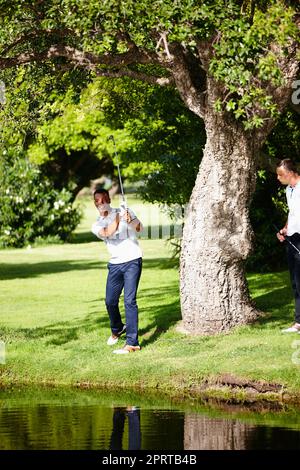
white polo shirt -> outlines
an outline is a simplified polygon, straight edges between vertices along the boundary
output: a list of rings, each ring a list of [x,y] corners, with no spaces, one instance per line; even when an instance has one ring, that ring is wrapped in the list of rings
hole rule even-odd
[[[300,233],[300,180],[294,187],[288,186],[286,188],[286,194],[287,202],[289,210],[288,219],[288,224],[287,235],[290,236],[296,233]]]
[[[120,219],[118,230],[110,237],[103,237],[98,233],[101,229],[105,228],[115,220],[117,212],[120,212],[120,209],[112,209],[107,216],[98,216],[97,221],[92,226],[92,232],[100,239],[104,241],[111,256],[109,263],[116,264],[127,262],[142,257],[142,252],[137,239],[136,230],[131,225]],[[128,209],[131,219],[136,217],[132,210]],[[141,230],[143,228],[141,223]]]

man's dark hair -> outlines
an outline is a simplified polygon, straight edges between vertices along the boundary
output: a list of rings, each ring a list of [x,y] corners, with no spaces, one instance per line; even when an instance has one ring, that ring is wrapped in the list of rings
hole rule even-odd
[[[279,168],[281,167],[290,172],[299,173],[296,165],[294,161],[290,159],[287,158],[282,160],[277,164],[277,168]]]
[[[93,196],[94,198],[96,194],[105,194],[110,198],[108,190],[107,190],[103,188],[99,188],[95,190],[93,194]]]

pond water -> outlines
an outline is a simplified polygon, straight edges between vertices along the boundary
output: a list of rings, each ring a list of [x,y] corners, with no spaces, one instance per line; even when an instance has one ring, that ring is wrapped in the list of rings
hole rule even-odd
[[[193,400],[177,402],[169,398],[137,394],[111,393],[101,391],[35,390],[10,389],[0,391],[0,450],[66,449],[97,450],[211,450],[300,449],[300,409],[279,405],[270,408],[265,405],[247,406],[226,405]]]

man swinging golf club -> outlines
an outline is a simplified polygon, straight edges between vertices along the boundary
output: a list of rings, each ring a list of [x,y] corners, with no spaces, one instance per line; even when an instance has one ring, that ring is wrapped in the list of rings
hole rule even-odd
[[[285,333],[300,333],[300,176],[296,167],[293,161],[289,159],[283,159],[277,166],[277,178],[283,185],[287,185],[286,192],[287,203],[289,210],[287,224],[277,233],[277,237],[281,243],[286,240],[288,242],[286,246],[287,250],[288,265],[290,273],[291,282],[295,300],[295,323],[291,326],[281,331]]]
[[[95,205],[99,212],[99,216],[96,221],[92,226],[92,232],[99,238],[105,242],[111,256],[108,266],[108,274],[106,288],[106,307],[110,318],[111,334],[107,342],[108,345],[115,345],[118,341],[120,336],[126,333],[126,343],[123,348],[112,351],[117,354],[125,354],[140,350],[138,339],[138,308],[136,300],[137,291],[142,269],[142,252],[137,239],[137,232],[141,232],[143,228],[140,221],[135,215],[126,205],[120,172],[118,164],[118,170],[123,202],[120,209],[111,208],[110,204],[111,200],[108,191],[104,189],[96,189],[93,196]],[[126,320],[126,325],[122,322],[119,307],[119,298],[124,287],[124,301]]]

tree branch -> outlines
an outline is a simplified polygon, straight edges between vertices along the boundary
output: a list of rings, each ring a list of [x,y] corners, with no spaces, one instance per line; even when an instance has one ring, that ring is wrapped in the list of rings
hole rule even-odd
[[[169,47],[167,39],[167,32],[162,32],[156,46],[156,51],[159,51],[161,47],[162,46],[163,51],[169,61],[172,60],[172,57],[169,50]]]
[[[107,70],[98,68],[94,70],[97,76],[108,77],[112,78],[129,77],[136,80],[140,80],[148,83],[152,85],[168,86],[176,84],[173,77],[158,77],[135,71],[126,68],[118,70]]]
[[[167,86],[175,83],[173,77],[160,77],[129,69],[126,65],[136,64],[134,63],[145,64],[156,62],[160,62],[154,54],[142,52],[135,48],[127,53],[117,55],[105,54],[99,56],[95,54],[78,50],[68,46],[53,45],[47,50],[43,52],[22,53],[15,57],[9,58],[0,58],[0,69],[9,68],[18,65],[23,65],[34,62],[41,62],[52,58],[61,57],[65,57],[68,61],[70,65],[65,67],[69,69],[74,66],[81,67],[94,72],[99,76],[114,78],[118,78],[126,76],[135,79],[144,81],[153,85]],[[99,68],[104,65],[111,66],[112,70],[105,68]],[[15,42],[24,41],[24,37]],[[114,69],[116,66],[121,68]]]
[[[11,50],[17,46],[33,39],[37,39],[41,37],[42,36],[51,36],[56,35],[64,37],[68,34],[76,35],[75,31],[72,30],[68,28],[57,28],[55,29],[49,29],[33,30],[29,32],[28,33],[18,37],[14,42],[10,44],[0,52],[0,56],[4,56],[5,55]]]
[[[281,114],[291,98],[293,90],[292,85],[295,80],[296,80],[300,70],[299,63],[297,56],[298,43],[295,41],[288,46],[288,54],[283,54],[279,47],[274,45],[272,49],[276,54],[278,58],[278,66],[282,73],[284,83],[280,87],[270,83],[265,91],[267,95],[271,95],[277,106],[278,112]],[[260,145],[260,141],[265,141],[265,136],[269,134],[276,123],[276,119],[271,118],[265,121],[265,125],[256,130],[257,145]]]
[[[126,43],[129,50],[137,50],[138,48],[134,41],[131,38],[129,34],[126,30],[122,31],[119,31],[117,34],[117,38]]]
[[[218,30],[213,37],[209,40],[201,40],[196,41],[196,44],[199,57],[201,64],[202,69],[207,73],[208,73],[210,61],[214,54],[214,44],[218,42],[221,38],[221,34]]]
[[[191,57],[187,57],[184,48],[179,44],[173,43],[168,46],[173,57],[173,61],[168,67],[172,74],[177,88],[182,99],[188,108],[198,116],[203,118],[205,114],[206,102],[206,75],[203,70],[199,67],[199,63],[196,64]],[[194,80],[196,76],[198,80]]]
[[[132,64],[148,64],[165,65],[161,59],[154,52],[136,49],[120,54],[113,54],[107,53],[99,55],[89,52],[82,51],[69,46],[59,45],[53,45],[43,52],[28,52],[22,53],[14,57],[0,57],[0,70],[18,65],[22,65],[34,62],[40,62],[57,57],[63,57],[80,66],[90,68],[91,66],[104,65],[115,67],[123,67]]]

